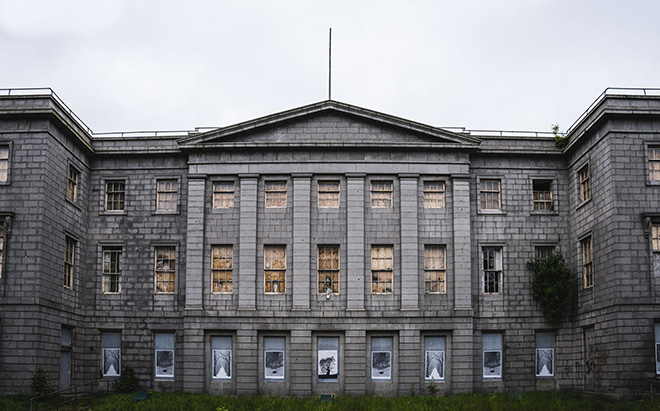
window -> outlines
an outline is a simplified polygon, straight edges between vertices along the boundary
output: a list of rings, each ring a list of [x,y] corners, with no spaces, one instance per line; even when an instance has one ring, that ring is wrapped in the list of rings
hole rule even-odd
[[[546,332],[536,332],[536,377],[554,377],[554,366],[555,362],[554,357],[555,333],[551,331]]]
[[[489,180],[483,179],[479,181],[480,193],[480,210],[485,211],[501,211],[501,180]]]
[[[483,293],[488,294],[500,294],[502,291],[502,247],[485,247],[482,249],[483,269]]]
[[[372,287],[372,294],[391,294],[393,291],[393,246],[372,246],[371,255]]]
[[[9,146],[0,146],[0,182],[8,182],[9,162]]]
[[[105,211],[124,211],[125,203],[125,181],[115,180],[117,181],[107,181],[105,185],[106,190],[105,191],[106,194],[105,199]]]
[[[227,381],[232,379],[232,336],[211,336],[212,362],[212,380],[217,381]]]
[[[339,278],[340,272],[339,267],[339,246],[319,246],[318,247],[318,294],[335,294],[339,293]]]
[[[502,378],[502,333],[484,333],[482,336],[483,371],[483,378],[487,379],[496,378]]]
[[[371,208],[392,208],[393,200],[393,185],[392,181],[372,181],[371,184]]]
[[[539,259],[544,259],[550,257],[555,251],[555,247],[551,246],[539,246],[535,248],[536,254],[536,258]]]
[[[234,182],[213,182],[213,208],[234,208]]]
[[[588,164],[581,168],[578,172],[579,186],[579,194],[580,202],[583,202],[589,200],[591,196],[590,187],[590,181],[589,168]]]
[[[436,246],[426,245],[424,251],[424,285],[426,293],[437,293],[441,294],[446,293],[446,271],[445,248],[444,246]]]
[[[445,208],[445,182],[441,181],[425,181],[424,184],[423,198],[424,202],[424,208]]]
[[[101,331],[102,353],[101,363],[102,375],[105,378],[120,377],[121,373],[121,331]]]
[[[175,179],[163,179],[161,180],[157,180],[157,188],[156,211],[167,211],[172,212],[177,210],[178,200],[178,181]]]
[[[648,149],[648,156],[649,178],[650,182],[660,182],[660,146],[650,146]]]
[[[319,382],[334,382],[338,381],[339,353],[339,337],[318,337],[317,342],[317,376]]]
[[[5,230],[4,226],[0,225],[0,278],[2,278],[3,272],[3,266],[4,248],[4,244]]]
[[[75,256],[76,242],[71,238],[67,236],[65,240],[65,246],[64,269],[64,276],[63,283],[64,287],[69,289],[73,289],[73,282],[75,262]]]
[[[285,246],[275,245],[264,245],[264,271],[265,287],[264,289],[266,294],[285,294],[286,278],[286,250]]]
[[[233,287],[233,247],[230,245],[218,246],[212,246],[212,260],[211,264],[212,278],[212,293],[232,293]]]
[[[175,247],[167,246],[169,247],[155,247],[155,270],[156,294],[175,293],[175,280],[176,266]]]
[[[264,337],[264,380],[285,380],[285,363],[286,359],[285,354],[286,349],[285,347],[286,341],[285,337]]]
[[[371,379],[376,381],[383,380],[392,380],[392,363],[393,341],[392,337],[371,337]]]
[[[155,346],[155,354],[154,352],[155,360],[154,362],[155,366],[155,375],[157,379],[174,379],[175,351],[175,334],[170,332],[158,332],[154,334]]]
[[[652,223],[652,248],[653,252],[660,252],[660,224],[656,223]]]
[[[119,293],[121,289],[122,259],[122,249],[111,248],[113,249],[104,249],[102,253],[103,261],[102,275],[103,285],[103,293],[108,294],[115,293]]]
[[[340,181],[318,181],[318,208],[339,208],[340,204]]]
[[[583,280],[583,287],[586,288],[592,287],[594,283],[593,269],[592,252],[592,244],[591,235],[581,241],[582,266]]]
[[[660,323],[655,323],[655,349],[656,375],[660,375]]]
[[[553,211],[552,180],[533,180],[533,211]]]
[[[445,381],[445,358],[446,344],[445,337],[439,336],[428,336],[424,338],[425,366],[425,381]]]
[[[287,183],[283,181],[277,182],[265,182],[265,208],[285,208],[287,205]]]
[[[69,166],[68,180],[67,191],[67,198],[71,201],[75,203],[78,201],[78,193],[80,173],[73,166]]]

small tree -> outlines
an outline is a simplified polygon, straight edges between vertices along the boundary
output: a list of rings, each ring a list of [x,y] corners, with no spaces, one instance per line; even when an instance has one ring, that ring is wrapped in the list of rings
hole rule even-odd
[[[557,148],[562,149],[568,145],[568,136],[565,135],[560,132],[559,125],[557,124],[553,124],[551,125],[553,134],[554,134],[555,144]]]
[[[138,382],[136,377],[132,368],[125,368],[121,370],[121,377],[112,383],[112,388],[122,393],[129,393],[133,392],[137,388]]]
[[[48,394],[54,391],[54,389],[49,379],[48,375],[41,366],[31,375],[31,384],[35,395],[38,396]]]
[[[536,259],[528,263],[535,273],[532,290],[534,299],[541,304],[542,310],[545,318],[552,323],[561,323],[563,319],[563,312],[569,302],[572,288],[572,281],[573,275],[566,264],[561,253],[558,251],[545,258],[541,259]]]

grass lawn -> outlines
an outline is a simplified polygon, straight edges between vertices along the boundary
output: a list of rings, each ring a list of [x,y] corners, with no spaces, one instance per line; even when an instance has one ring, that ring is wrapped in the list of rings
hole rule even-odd
[[[479,410],[501,410],[505,411],[528,410],[595,410],[599,411],[616,410],[660,410],[660,397],[653,402],[649,399],[638,400],[634,402],[618,402],[604,396],[587,396],[569,393],[543,392],[534,392],[519,394],[508,393],[492,394],[466,394],[442,397],[420,396],[390,398],[386,397],[339,397],[326,402],[320,402],[318,398],[289,398],[258,396],[248,397],[232,397],[185,393],[162,393],[154,392],[144,401],[135,401],[132,394],[114,394],[96,398],[92,402],[88,400],[78,409],[82,411],[262,411],[286,411],[311,410],[330,411],[337,410],[372,411],[382,411]],[[0,395],[0,411],[29,411],[29,396]],[[60,408],[61,411],[70,411],[70,408]]]

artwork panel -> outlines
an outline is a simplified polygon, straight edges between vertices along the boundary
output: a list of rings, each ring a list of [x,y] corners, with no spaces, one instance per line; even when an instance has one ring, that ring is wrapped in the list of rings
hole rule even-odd
[[[660,343],[656,343],[656,374],[660,375]]]
[[[319,379],[338,379],[338,354],[337,350],[319,350],[318,353],[318,367],[317,367]]]
[[[103,348],[103,362],[102,366],[103,370],[103,377],[119,377],[121,370],[121,357],[119,348]]]
[[[372,351],[372,379],[391,379],[392,364],[391,351]]]
[[[445,351],[425,351],[425,380],[436,381],[440,381],[444,380],[444,375]]]
[[[501,358],[501,351],[497,350],[498,351],[483,351],[483,378],[501,378],[501,365],[502,367]]]
[[[541,377],[549,377],[554,376],[554,349],[548,348],[536,349],[536,376]]]
[[[156,350],[156,377],[174,377],[174,351],[170,350]]]
[[[232,350],[213,350],[212,353],[213,360],[212,369],[212,375],[213,379],[222,380],[231,380],[232,356]]]
[[[264,362],[265,372],[265,379],[285,379],[284,351],[265,351],[265,358]]]

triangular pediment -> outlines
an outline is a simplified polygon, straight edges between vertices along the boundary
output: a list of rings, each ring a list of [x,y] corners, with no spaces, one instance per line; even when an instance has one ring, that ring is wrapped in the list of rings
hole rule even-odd
[[[480,140],[475,137],[438,128],[334,101],[330,100],[280,113],[186,137],[178,142],[182,149],[246,147],[395,147],[421,147],[474,148],[479,146]]]

